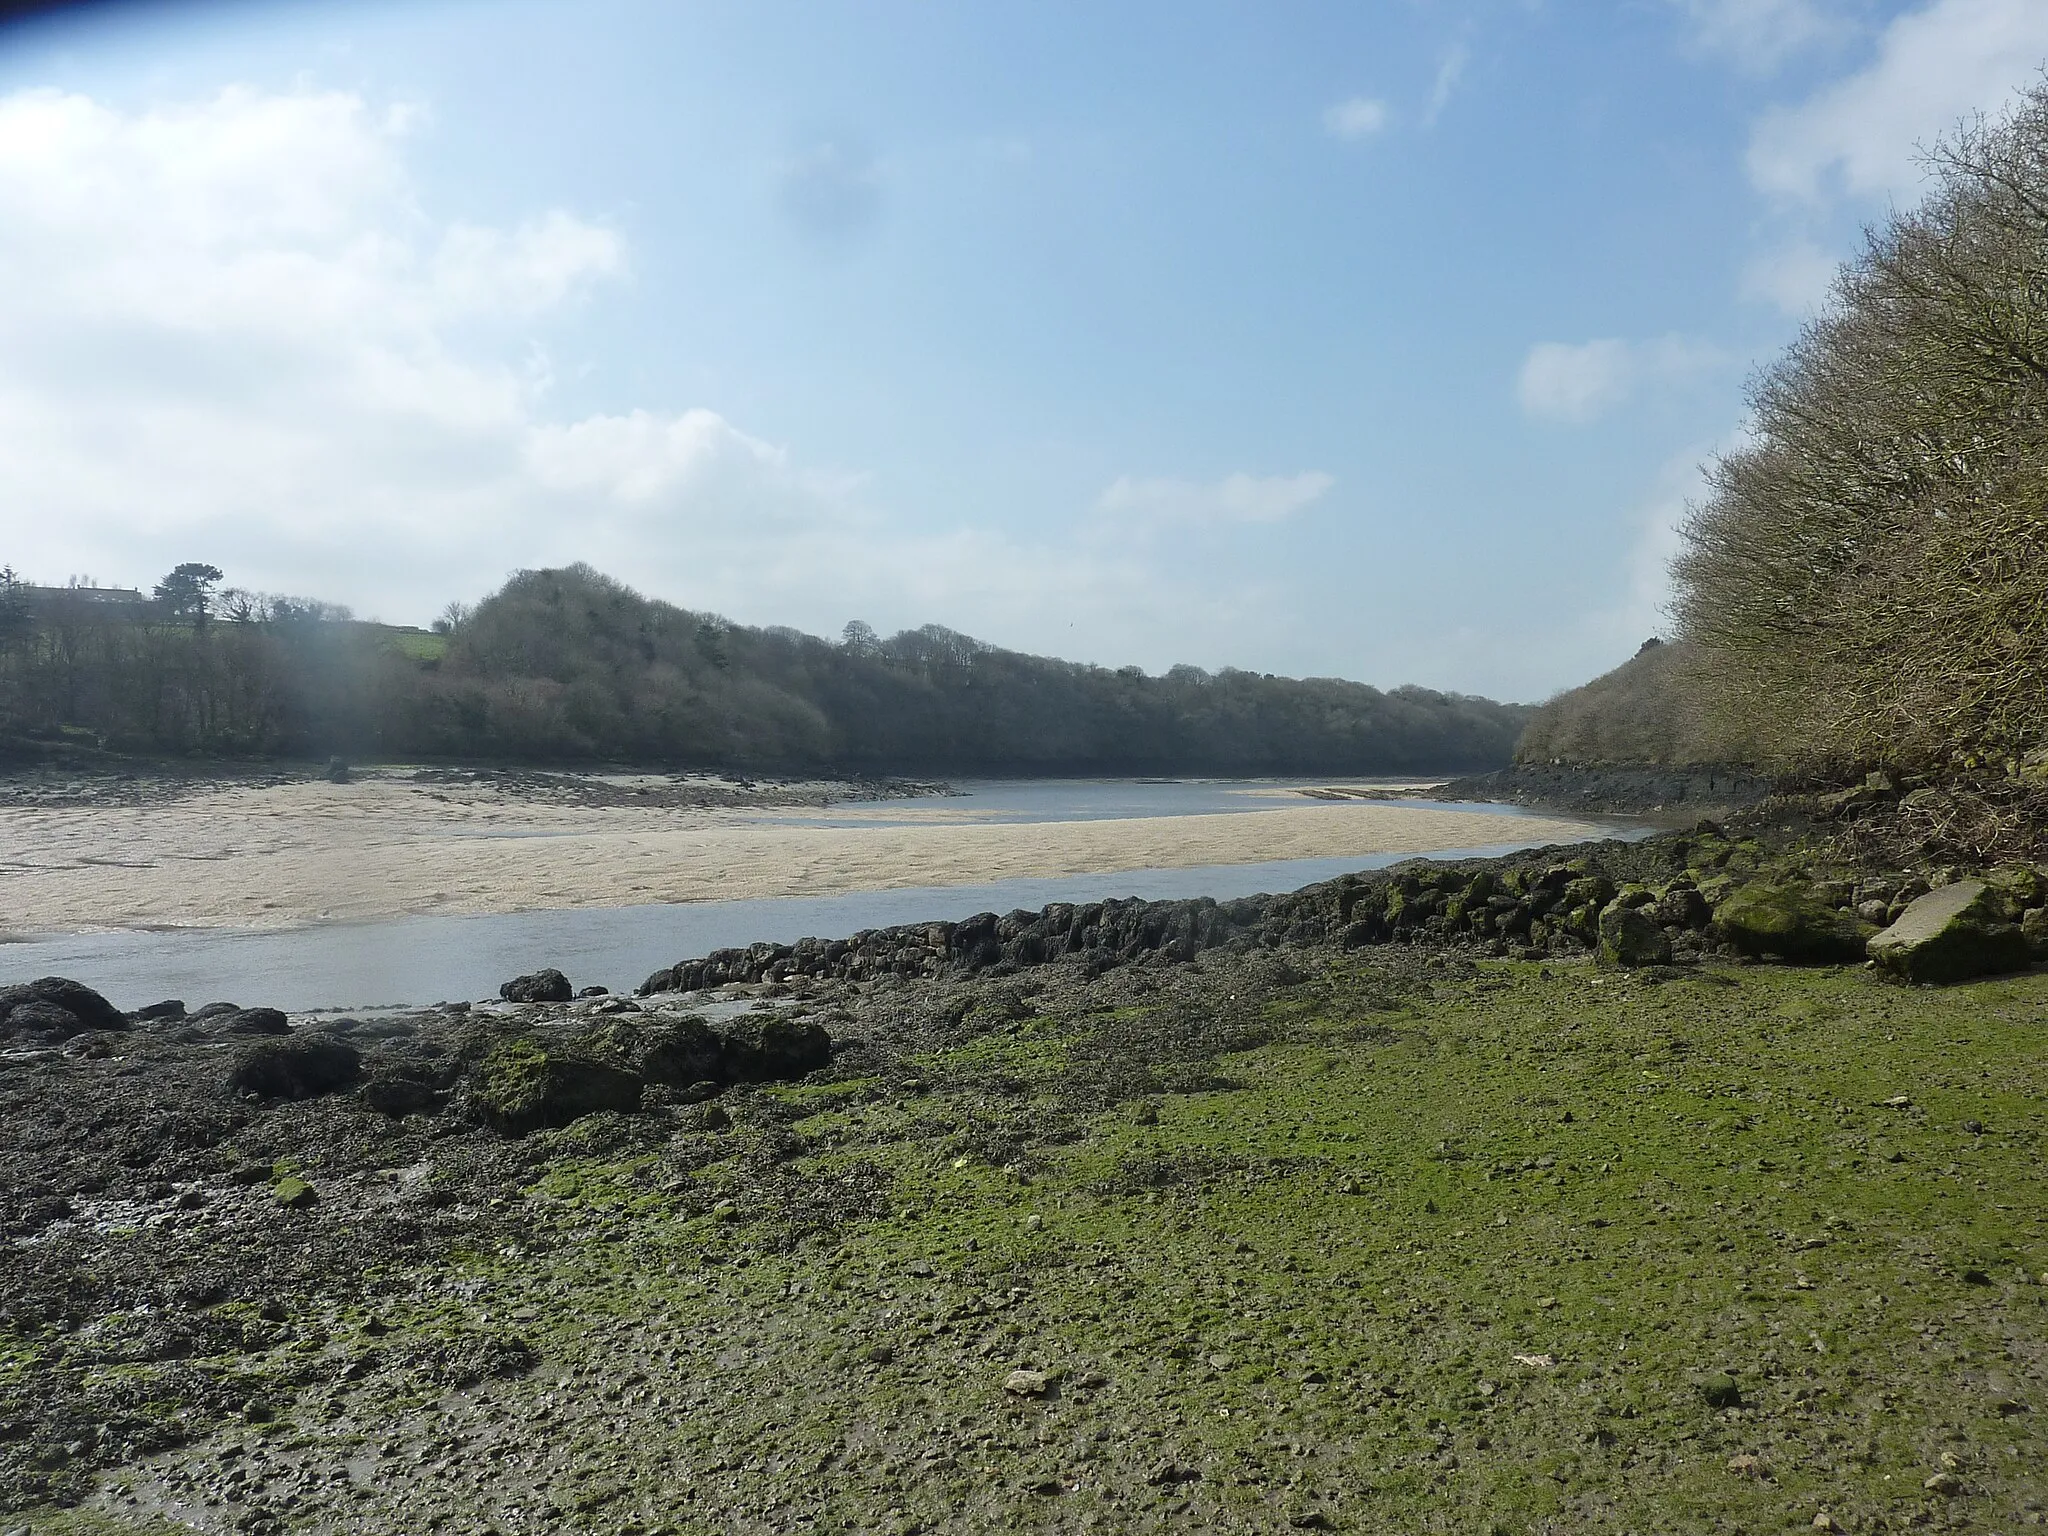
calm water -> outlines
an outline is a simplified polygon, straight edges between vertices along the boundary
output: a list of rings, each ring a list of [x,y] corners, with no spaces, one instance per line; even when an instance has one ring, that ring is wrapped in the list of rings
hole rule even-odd
[[[1329,785],[1356,787],[1413,783],[1414,779],[1391,778],[1380,780],[1286,779],[1000,780],[960,782],[957,794],[940,800],[924,799],[862,804],[856,817],[835,813],[835,807],[798,820],[803,824],[831,826],[924,822],[934,808],[986,825],[1123,819],[1198,814],[1238,813],[1348,803],[1301,795],[1300,789]],[[1502,804],[1406,800],[1397,803],[1421,808],[1522,816],[1555,814]]]
[[[192,930],[62,936],[0,946],[0,983],[54,974],[85,981],[125,1009],[173,996],[194,1006],[214,999],[300,1010],[398,1005],[494,996],[501,980],[551,964],[565,971],[575,984],[630,989],[655,970],[720,947],[853,933],[868,928],[1115,897],[1222,899],[1292,889],[1356,870],[1384,867],[1415,855],[1391,854],[1071,876],[818,897],[653,905],[463,917],[431,916],[263,933]],[[1284,782],[1022,782],[967,785],[968,797],[904,804],[988,812],[990,821],[1048,821],[1207,813],[1330,802],[1233,794],[1234,789],[1284,786]],[[1510,852],[1528,843],[1437,849],[1435,857],[1470,857]],[[1438,809],[1523,814],[1511,806],[1447,805]],[[1648,830],[1616,822],[1610,835],[1634,837]]]

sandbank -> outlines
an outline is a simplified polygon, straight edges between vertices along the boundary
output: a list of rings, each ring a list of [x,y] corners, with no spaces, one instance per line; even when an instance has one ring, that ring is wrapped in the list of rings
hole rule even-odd
[[[903,802],[861,811],[868,825],[809,826],[756,811],[548,802],[484,785],[425,785],[390,776],[348,783],[302,782],[211,786],[154,804],[0,806],[0,930],[17,936],[142,928],[270,929],[431,913],[466,914],[801,896],[1315,857],[1355,857],[1532,842],[1568,842],[1601,835],[1601,828],[1579,821],[1358,802],[1276,798],[1274,810],[1107,820],[990,825],[937,801],[912,816]]]

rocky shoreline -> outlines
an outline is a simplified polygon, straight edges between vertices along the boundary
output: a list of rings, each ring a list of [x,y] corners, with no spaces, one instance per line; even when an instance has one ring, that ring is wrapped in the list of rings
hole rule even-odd
[[[1667,767],[1563,763],[1519,763],[1490,772],[1454,779],[1428,792],[1435,798],[1505,803],[1569,813],[1657,817],[1682,822],[1705,816],[1720,817],[1755,805],[1777,792],[1774,781],[1751,770],[1723,765],[1682,765]]]

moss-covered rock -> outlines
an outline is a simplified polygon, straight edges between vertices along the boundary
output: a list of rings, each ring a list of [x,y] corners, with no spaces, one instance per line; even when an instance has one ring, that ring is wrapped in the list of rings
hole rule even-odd
[[[705,1081],[726,1082],[731,1077],[724,1038],[699,1016],[689,1015],[640,1028],[632,1047],[632,1061],[646,1081],[673,1086],[687,1086]]]
[[[2032,961],[2031,950],[2022,927],[2011,920],[2011,912],[2001,892],[1981,880],[1960,880],[1925,894],[1910,903],[1891,926],[1870,940],[1867,952],[1883,971],[1907,981],[1941,983],[2026,968]]]
[[[1597,955],[1601,962],[1631,967],[1669,963],[1672,957],[1670,938],[1641,904],[1629,905],[1625,894],[1604,909],[1599,918]]]
[[[724,1041],[727,1080],[736,1082],[789,1080],[831,1064],[832,1047],[829,1033],[814,1021],[771,1016],[736,1021]]]
[[[2033,956],[2037,959],[2048,959],[2048,907],[2034,907],[2023,913],[2021,928]]]
[[[1866,940],[1878,931],[1874,925],[1828,906],[1806,885],[1788,882],[1753,881],[1732,891],[1714,912],[1714,923],[1723,938],[1739,952],[1756,957],[1772,957],[1799,964],[1853,963],[1864,959]]]
[[[470,1087],[470,1101],[479,1119],[508,1135],[523,1135],[542,1128],[564,1126],[585,1115],[601,1111],[630,1111],[639,1107],[644,1082],[638,1075],[617,1066],[564,1053],[528,1038],[517,1038],[495,1045],[479,1064]]]
[[[1573,879],[1563,887],[1563,905],[1572,909],[1590,906],[1597,912],[1615,898],[1617,889],[1613,881],[1605,875],[1596,873]]]

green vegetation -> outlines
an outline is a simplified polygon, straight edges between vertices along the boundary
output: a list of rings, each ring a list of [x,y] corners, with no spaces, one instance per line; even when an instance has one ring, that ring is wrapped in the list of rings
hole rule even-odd
[[[982,773],[1375,773],[1485,768],[1505,763],[1527,710],[1435,691],[1178,667],[1161,677],[1021,655],[934,626],[884,639],[855,624],[837,645],[784,628],[752,629],[645,598],[585,567],[522,572],[472,610],[457,608],[436,634],[357,623],[321,605],[206,589],[200,566],[198,594],[127,606],[61,593],[22,607],[29,621],[0,633],[0,740],[73,741],[80,730],[115,751],[619,761],[770,771]]]
[[[491,1521],[501,1530],[688,1532],[740,1529],[1545,1531],[1782,1530],[2012,1529],[2042,1514],[2038,1468],[2048,1451],[2048,1193],[2035,1171],[2048,1077],[2040,1036],[2048,976],[1933,991],[1890,986],[1864,970],[1722,967],[1662,981],[1578,964],[1453,963],[1400,975],[1326,952],[1247,1008],[1256,978],[1224,956],[1114,997],[1010,991],[1009,1023],[892,1071],[736,1098],[730,1131],[639,1137],[617,1116],[546,1133],[517,1202],[524,1236],[412,1275],[382,1274],[376,1312],[332,1316],[298,1345],[193,1366],[250,1371],[235,1390],[278,1410],[160,1464],[113,1475],[102,1508],[156,1507],[179,1468],[293,1472],[296,1522],[387,1532]],[[461,1364],[530,1345],[542,1364],[525,1376]],[[395,1359],[429,1363],[417,1391],[387,1374]],[[34,1532],[151,1527],[46,1522]],[[290,1304],[312,1320],[335,1311],[322,1297]]]
[[[1893,215],[1838,277],[1832,303],[1753,389],[1751,439],[1712,468],[1710,498],[1694,512],[1676,569],[1680,631],[1699,648],[1703,706],[1718,755],[1835,768],[1880,763],[2013,772],[2048,743],[2048,568],[2048,372],[2040,339],[2048,328],[2048,83],[2041,83],[2009,117],[1959,133],[1931,155],[1934,189],[1918,208]]]

